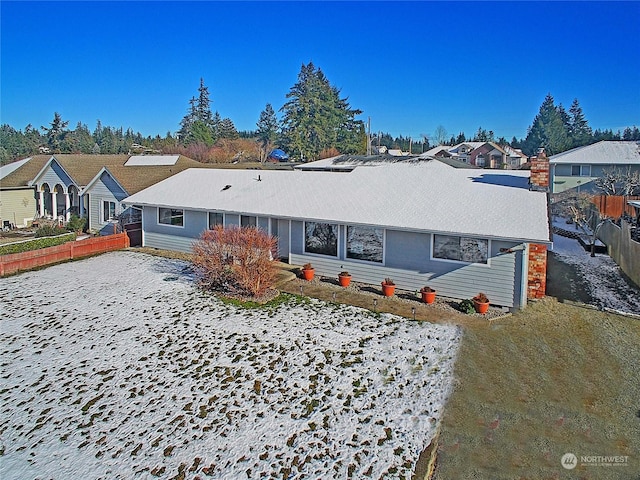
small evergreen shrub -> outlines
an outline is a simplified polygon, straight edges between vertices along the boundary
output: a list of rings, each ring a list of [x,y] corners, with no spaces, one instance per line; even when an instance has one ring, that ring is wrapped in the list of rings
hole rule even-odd
[[[68,230],[62,227],[50,225],[44,225],[38,229],[35,234],[36,238],[48,237],[60,235],[64,234],[68,232]]]
[[[85,226],[86,222],[86,217],[80,217],[74,214],[66,224],[66,230],[74,232],[82,232]]]
[[[75,240],[76,235],[74,232],[54,237],[48,237],[38,238],[28,241],[0,246],[0,255],[5,255],[25,252],[59,245]]]
[[[459,310],[464,313],[468,314],[472,314],[476,313],[473,301],[468,299],[465,299],[460,302],[458,306]]]

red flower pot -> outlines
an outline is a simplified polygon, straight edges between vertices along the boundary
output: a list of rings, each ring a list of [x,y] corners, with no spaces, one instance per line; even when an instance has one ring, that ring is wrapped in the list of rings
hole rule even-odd
[[[302,270],[303,278],[308,281],[309,281],[313,280],[315,272],[315,269],[311,268],[313,269],[304,269]]]
[[[351,279],[351,275],[339,275],[338,278],[340,286],[344,287],[348,287],[350,285]]]
[[[431,304],[435,301],[436,295],[436,291],[432,291],[428,292],[427,291],[423,291],[422,293],[421,291],[422,301],[427,304]]]
[[[383,294],[385,297],[389,297],[393,296],[395,291],[396,285],[391,285],[383,283],[382,284],[382,288]]]

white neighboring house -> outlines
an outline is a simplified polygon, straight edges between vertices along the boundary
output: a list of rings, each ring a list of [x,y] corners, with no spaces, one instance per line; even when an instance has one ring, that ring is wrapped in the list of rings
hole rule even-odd
[[[297,266],[311,262],[319,275],[334,276],[344,270],[351,271],[354,281],[377,285],[390,276],[401,289],[415,291],[428,284],[443,296],[458,299],[471,298],[481,291],[488,295],[493,304],[515,308],[524,308],[531,285],[529,244],[550,245],[550,236],[546,193],[529,190],[529,171],[496,171],[456,169],[435,160],[415,163],[403,162],[354,167],[349,171],[300,171],[204,170],[189,169],[124,199],[121,203],[142,209],[143,246],[189,252],[193,243],[203,231],[215,225],[259,227],[277,238],[280,257]]]
[[[602,173],[615,168],[625,171],[640,172],[640,142],[634,141],[603,141],[590,145],[576,148],[550,157],[550,180],[552,193],[558,193],[573,189],[579,192],[593,192],[595,188],[593,181],[604,174]]]

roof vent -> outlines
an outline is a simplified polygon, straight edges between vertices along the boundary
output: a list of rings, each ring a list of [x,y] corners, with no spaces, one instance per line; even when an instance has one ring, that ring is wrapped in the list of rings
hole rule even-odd
[[[232,185],[227,184],[227,185],[224,186],[221,191],[224,191],[230,189]]]

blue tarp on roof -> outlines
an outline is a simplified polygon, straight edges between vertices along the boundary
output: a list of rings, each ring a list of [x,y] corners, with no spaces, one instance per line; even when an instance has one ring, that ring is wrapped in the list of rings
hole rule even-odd
[[[289,156],[282,150],[280,149],[274,149],[269,153],[268,158],[272,158],[277,160],[280,161],[285,161],[289,160]]]

